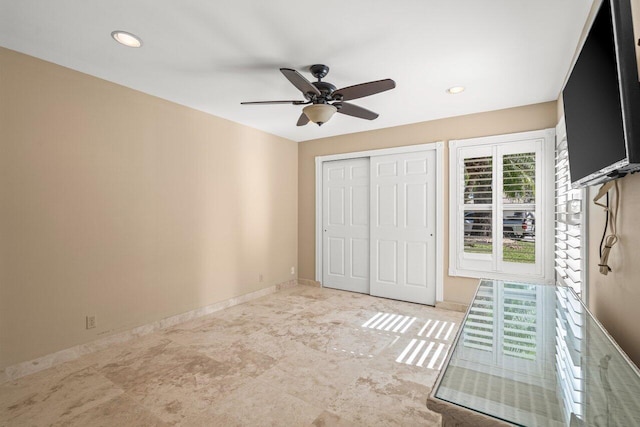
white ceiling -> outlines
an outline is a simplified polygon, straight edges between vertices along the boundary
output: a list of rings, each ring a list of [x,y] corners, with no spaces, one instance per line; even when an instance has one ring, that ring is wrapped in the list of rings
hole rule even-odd
[[[380,0],[326,0],[317,2],[285,0],[107,0],[0,0],[0,45],[243,124],[298,141],[419,122],[446,117],[555,100],[560,92],[593,0],[401,0],[393,2]],[[384,78],[395,79],[397,89],[352,102],[381,114],[372,122],[338,114],[325,125],[295,126],[302,107],[289,105],[241,106],[240,101],[303,99],[300,94],[279,71],[280,67],[296,68],[312,81],[307,66],[322,62],[332,68],[325,80],[341,87]],[[109,35],[118,29],[135,33],[145,41],[141,50],[119,46]],[[449,96],[444,90],[455,85],[466,85],[465,93]]]

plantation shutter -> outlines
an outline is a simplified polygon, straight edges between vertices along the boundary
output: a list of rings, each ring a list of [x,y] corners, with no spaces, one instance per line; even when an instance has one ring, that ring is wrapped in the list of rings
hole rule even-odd
[[[553,258],[549,252],[552,248],[553,229],[551,216],[553,201],[553,163],[555,129],[544,130],[460,140],[449,141],[450,165],[450,256],[449,275],[454,276],[515,280],[525,282],[553,282]]]
[[[584,287],[584,262],[582,237],[585,231],[582,211],[584,206],[584,190],[572,189],[571,184],[565,124],[563,119],[557,128],[557,137],[555,163],[555,258],[556,286],[570,286],[582,299]]]
[[[496,180],[496,155],[493,147],[468,147],[460,150],[460,154],[457,165],[456,220],[458,232],[457,246],[459,250],[456,255],[458,264],[462,265],[469,269],[491,271],[495,268],[495,230],[496,218],[495,214],[496,200],[495,194]]]
[[[502,157],[502,217],[503,221],[502,232],[502,262],[534,264],[536,260],[535,246],[536,238],[536,167],[537,161],[535,152],[506,153]]]
[[[464,158],[463,178],[464,186],[463,194],[464,224],[464,252],[469,253],[492,255],[493,249],[493,156],[481,156]]]
[[[487,147],[467,147],[459,149],[457,207],[458,250],[456,255],[458,265],[464,269],[518,275],[542,275],[541,246],[536,228],[540,228],[539,183],[541,175],[541,153],[539,141],[523,141],[518,143]]]

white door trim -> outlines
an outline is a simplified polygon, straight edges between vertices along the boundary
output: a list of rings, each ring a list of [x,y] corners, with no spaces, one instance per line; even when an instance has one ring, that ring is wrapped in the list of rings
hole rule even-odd
[[[436,236],[436,302],[443,301],[443,228],[443,192],[444,187],[443,154],[444,141],[439,141],[432,143],[422,144],[364,151],[320,156],[315,156],[315,238],[316,242],[315,261],[315,280],[321,283],[322,279],[323,248],[322,243],[322,204],[323,162],[329,161],[403,153],[436,150],[436,228],[438,232]]]

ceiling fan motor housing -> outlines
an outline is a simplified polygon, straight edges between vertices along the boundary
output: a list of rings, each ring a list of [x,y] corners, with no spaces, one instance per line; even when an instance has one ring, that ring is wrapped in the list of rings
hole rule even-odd
[[[323,94],[319,97],[317,97],[320,102],[324,101],[324,102],[332,100],[331,94],[336,90],[336,86],[330,83],[326,82],[319,81],[317,82],[312,82],[312,84]]]

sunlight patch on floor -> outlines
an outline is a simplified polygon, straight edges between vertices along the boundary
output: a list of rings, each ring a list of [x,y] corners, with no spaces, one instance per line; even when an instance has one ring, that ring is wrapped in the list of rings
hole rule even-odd
[[[367,328],[394,332],[405,333],[412,324],[416,321],[416,317],[406,316],[398,314],[386,313],[378,312],[378,313],[365,322],[362,326],[363,328]]]
[[[426,319],[417,334],[417,338],[412,338],[400,353],[395,360],[398,363],[439,370],[443,366],[448,354],[456,323],[449,321]],[[391,313],[378,312],[362,324],[362,328],[372,330],[378,333],[388,332],[396,337],[390,347],[394,346],[402,336],[397,334],[405,334],[408,330],[418,319],[414,317]]]

